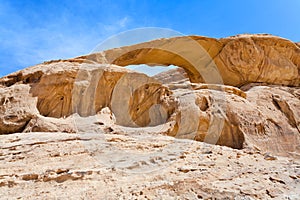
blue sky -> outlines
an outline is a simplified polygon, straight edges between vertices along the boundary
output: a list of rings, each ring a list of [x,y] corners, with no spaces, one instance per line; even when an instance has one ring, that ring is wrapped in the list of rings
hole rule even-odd
[[[112,35],[135,28],[150,27],[159,27],[172,29],[186,35],[201,35],[220,38],[243,33],[268,33],[284,37],[296,42],[300,42],[300,19],[299,15],[300,7],[300,0],[228,0],[224,1],[210,0],[169,0],[130,0],[126,1],[90,0],[33,0],[29,1],[23,0],[0,0],[0,77],[20,69],[48,60],[73,57],[89,53],[100,43]]]

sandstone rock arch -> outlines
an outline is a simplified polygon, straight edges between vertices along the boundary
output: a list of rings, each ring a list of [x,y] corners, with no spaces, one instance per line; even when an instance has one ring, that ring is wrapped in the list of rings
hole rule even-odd
[[[216,67],[221,76],[223,83],[227,85],[237,86],[241,86],[249,83],[256,82],[294,86],[300,86],[300,49],[297,44],[285,39],[265,34],[259,35],[242,35],[221,39],[208,38],[200,36],[180,37],[161,39],[134,45],[117,48],[101,52],[79,57],[76,59],[83,59],[93,61],[99,63],[109,63],[124,66],[135,64],[160,65],[166,66],[171,65],[175,65],[183,68],[188,75],[191,82],[198,83],[216,83],[217,79],[214,77],[204,79],[203,75],[209,77],[213,67]]]
[[[215,39],[197,36],[162,39],[78,57],[73,59],[50,61],[16,72],[0,79],[0,134],[6,134],[31,130],[36,131],[69,131],[68,122],[64,118],[76,113],[83,117],[89,117],[107,107],[114,112],[118,125],[134,127],[153,126],[166,123],[169,128],[165,133],[175,137],[205,141],[206,136],[209,132],[209,121],[216,115],[225,121],[219,140],[215,144],[225,145],[235,148],[242,148],[247,144],[259,146],[264,149],[270,149],[276,151],[296,151],[300,138],[299,134],[300,126],[299,110],[300,62],[300,47],[289,40],[268,35],[242,35],[221,39]],[[146,75],[128,70],[122,67],[133,64],[162,65],[175,65],[184,69],[191,82],[183,82],[179,84],[157,83]],[[214,99],[212,93],[217,93],[223,95],[227,105],[226,110],[212,106]],[[204,53],[199,56],[191,46],[185,44],[191,39],[203,48]],[[209,79],[210,73],[217,69],[225,85],[221,85],[213,77]],[[281,148],[276,147],[272,143],[282,143]],[[118,99],[124,96],[124,101]],[[139,81],[144,84],[138,86]],[[118,92],[115,88],[121,88]]]

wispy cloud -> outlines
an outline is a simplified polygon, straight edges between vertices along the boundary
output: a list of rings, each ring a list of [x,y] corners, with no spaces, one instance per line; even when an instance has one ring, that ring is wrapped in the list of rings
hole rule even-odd
[[[78,18],[75,12],[65,9],[54,17],[50,16],[46,21],[44,16],[40,18],[38,14],[31,14],[37,18],[34,20],[28,19],[8,3],[4,4],[0,4],[0,62],[0,76],[10,73],[16,70],[48,60],[74,57],[80,55],[89,53],[99,43],[108,37],[127,28],[131,19],[128,15],[113,16],[118,18],[118,20],[100,20],[97,24],[97,19],[93,19],[94,23],[87,24],[82,18]]]
[[[126,26],[128,22],[129,21],[127,16],[125,17],[118,21],[118,22],[121,28],[122,26],[122,28],[126,27]]]
[[[118,20],[117,21],[110,24],[102,24],[105,31],[110,32],[114,32],[114,33],[123,29],[127,26],[129,21],[129,17],[127,16],[124,17]]]

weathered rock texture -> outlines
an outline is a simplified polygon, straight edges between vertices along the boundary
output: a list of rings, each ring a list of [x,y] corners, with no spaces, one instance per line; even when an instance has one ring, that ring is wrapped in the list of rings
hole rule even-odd
[[[300,49],[296,44],[284,39],[268,35],[241,35],[220,40],[197,36],[162,39],[84,56],[73,59],[52,61],[31,67],[9,75],[0,79],[0,134],[8,134],[18,132],[43,131],[52,132],[77,132],[81,125],[74,119],[74,115],[83,117],[96,116],[104,109],[108,109],[115,121],[109,126],[118,125],[135,128],[141,127],[164,126],[163,133],[179,138],[190,139],[237,148],[250,147],[285,155],[299,155],[300,105],[299,90],[300,78]],[[182,68],[169,71],[152,77],[120,67],[132,64],[165,65],[176,65]]]
[[[114,199],[124,194],[129,199],[137,198],[166,199],[173,197],[192,199],[217,197],[242,198],[246,196],[262,199],[273,198],[291,198],[299,196],[300,122],[300,45],[284,39],[268,35],[241,35],[220,40],[197,36],[163,39],[115,49],[67,60],[50,61],[14,73],[0,79],[0,130],[1,138],[0,167],[0,193],[9,196],[17,196],[25,187],[30,193],[25,198],[36,196],[51,197],[49,187],[53,185],[58,188],[57,196],[64,197],[63,188],[69,188],[74,195]],[[151,77],[122,67],[130,64],[165,65],[174,65],[181,67]],[[142,177],[133,173],[143,173],[150,169],[150,173]],[[87,189],[79,190],[83,185],[88,185]],[[205,143],[221,145],[213,146]],[[143,185],[146,180],[149,184]]]
[[[161,39],[149,42],[109,50],[91,55],[78,57],[81,59],[86,59],[102,63],[109,63],[121,66],[125,66],[133,64],[166,65],[175,65],[183,68],[189,76],[191,82],[206,82],[213,83],[219,81],[215,76],[210,80],[210,76],[215,65],[221,75],[224,85],[241,86],[249,83],[256,82],[294,86],[300,86],[300,50],[297,44],[285,39],[265,34],[266,35],[241,35],[217,40],[216,39],[198,36],[180,37],[165,39]]]
[[[111,65],[97,65],[85,63],[78,63],[71,60],[58,62],[41,64],[10,75],[1,79],[3,95],[0,106],[1,110],[1,125],[0,134],[20,132],[33,117],[39,115],[54,118],[64,118],[76,113],[82,116],[91,116],[102,110],[103,108],[108,107],[113,110],[119,124],[131,126],[136,126],[158,125],[167,120],[174,111],[176,102],[171,95],[171,91],[156,80],[145,75],[115,66]],[[149,110],[152,105],[159,105],[152,108],[151,113]],[[150,123],[150,116],[153,120]]]
[[[60,133],[20,133],[8,135],[0,135],[0,187],[1,199],[129,199],[247,199],[298,199],[300,189],[300,161],[280,156],[276,157],[256,151],[238,150],[220,146],[206,144],[190,140],[182,140],[157,134],[147,133],[141,130],[127,134],[123,128],[110,133],[103,134],[95,133],[76,134]]]

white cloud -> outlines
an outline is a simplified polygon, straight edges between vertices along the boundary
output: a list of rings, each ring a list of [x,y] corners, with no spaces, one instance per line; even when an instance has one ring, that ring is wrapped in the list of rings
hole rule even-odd
[[[118,20],[112,24],[103,24],[104,30],[108,32],[112,32],[115,33],[121,30],[122,29],[126,28],[129,22],[129,17],[127,16],[124,17]]]
[[[128,17],[127,16],[122,19],[118,21],[118,22],[121,28],[122,27],[123,28],[127,25],[128,21]]]
[[[119,16],[114,15],[106,19],[99,19],[98,23],[94,20],[87,23],[86,19],[77,17],[72,10],[66,9],[54,15],[50,13],[48,17],[43,16],[39,18],[39,13],[31,13],[36,17],[35,20],[29,19],[27,18],[9,3],[0,3],[0,76],[19,69],[43,62],[43,61],[57,59],[64,59],[78,56],[90,53],[98,44],[112,35],[122,31],[128,27],[130,23],[130,17],[122,14]]]

